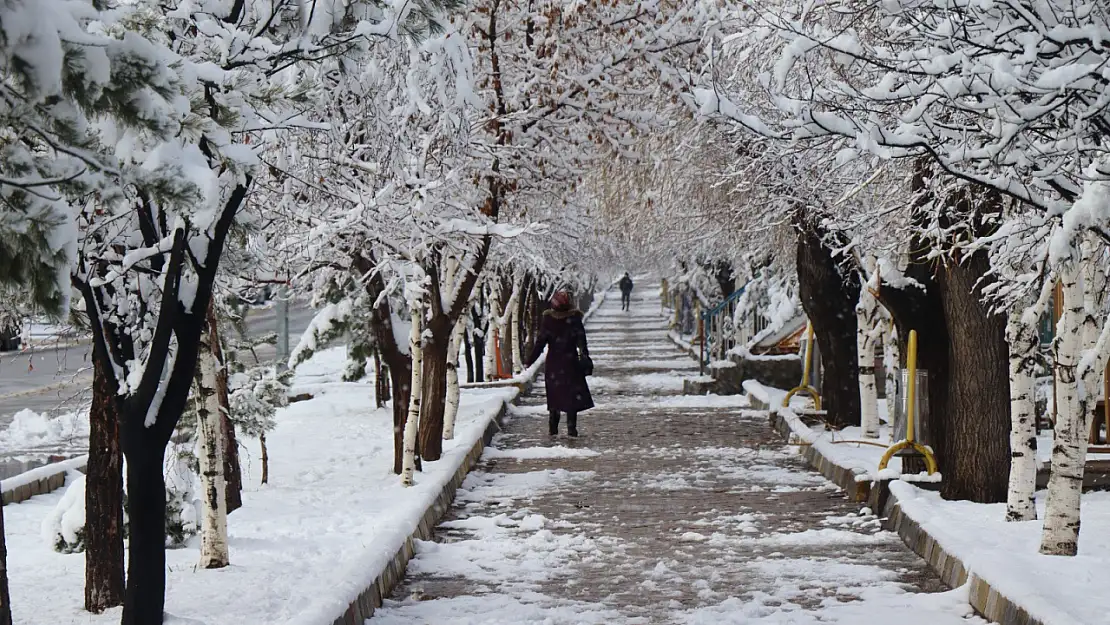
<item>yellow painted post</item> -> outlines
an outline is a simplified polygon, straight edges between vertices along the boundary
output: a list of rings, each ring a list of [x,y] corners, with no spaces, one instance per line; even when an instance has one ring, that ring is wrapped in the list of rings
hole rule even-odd
[[[817,411],[821,411],[821,400],[820,395],[816,389],[809,385],[810,374],[812,370],[813,346],[814,335],[812,323],[807,321],[807,335],[806,350],[804,359],[802,379],[797,387],[790,390],[784,398],[782,405],[785,409],[789,404],[794,395],[800,392],[808,394],[814,400],[814,406]]]
[[[917,334],[915,330],[911,330],[909,334],[908,341],[907,368],[908,372],[907,393],[907,427],[906,440],[911,443],[915,442],[915,422],[916,400],[916,371],[917,349]]]
[[[878,467],[880,471],[885,470],[894,454],[903,449],[912,448],[924,457],[927,473],[932,474],[938,471],[935,457],[929,448],[915,441],[916,378],[917,340],[917,334],[915,330],[911,330],[908,337],[907,356],[907,391],[906,396],[907,410],[906,438],[896,443],[887,449],[880,461]]]
[[[812,323],[807,321],[807,340],[803,375],[799,386],[808,386],[812,369],[812,356],[813,352],[812,348],[813,344],[813,327]]]

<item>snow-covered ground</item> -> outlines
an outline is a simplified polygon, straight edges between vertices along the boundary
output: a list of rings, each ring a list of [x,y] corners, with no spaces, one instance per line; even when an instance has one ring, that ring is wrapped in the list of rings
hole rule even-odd
[[[916,521],[949,553],[963,561],[970,570],[1045,625],[1105,625],[1110,623],[1110,603],[1107,599],[1106,580],[1110,565],[1110,492],[1096,492],[1083,494],[1081,531],[1078,557],[1043,556],[1038,553],[1042,525],[1040,521],[1005,522],[1005,504],[979,504],[963,501],[944,501],[939,495],[902,482],[892,482],[891,487],[905,513]],[[1045,493],[1041,491],[1036,496],[1039,519],[1044,517]]]
[[[388,409],[373,409],[373,383],[341,383],[345,354],[341,348],[321,352],[298,373],[294,387],[318,392],[314,399],[294,404],[278,412],[277,427],[269,436],[270,484],[261,486],[257,441],[245,440],[241,451],[245,474],[244,507],[229,516],[231,567],[219,570],[198,569],[199,539],[168,553],[167,612],[173,616],[170,623],[255,625],[286,624],[322,625],[331,622],[369,584],[402,543],[499,408],[518,393],[514,387],[464,390],[455,441],[445,442],[445,459],[425,465],[413,488],[405,489],[392,473],[392,418]],[[5,508],[9,578],[16,625],[82,625],[119,623],[118,609],[96,616],[83,611],[84,555],[58,555],[42,537],[41,524],[64,494],[60,491]]]
[[[939,583],[893,533],[881,530],[879,519],[839,495],[836,487],[805,467],[795,452],[767,427],[766,413],[749,410],[744,397],[673,396],[687,372],[678,363],[690,360],[675,349],[669,373],[591,377],[597,407],[579,416],[583,439],[548,438],[542,404],[513,409],[513,417],[484,458],[490,463],[466,479],[449,521],[439,525],[436,542],[420,542],[406,582],[368,625],[671,625],[867,625],[874,622],[907,625],[970,625],[984,622],[970,614],[965,589],[936,593]],[[614,348],[632,334],[646,346],[648,337],[668,340],[658,321],[635,317],[622,324],[627,332],[591,335],[591,349]],[[605,323],[621,325],[615,303],[598,312]],[[658,306],[646,297],[642,308]]]

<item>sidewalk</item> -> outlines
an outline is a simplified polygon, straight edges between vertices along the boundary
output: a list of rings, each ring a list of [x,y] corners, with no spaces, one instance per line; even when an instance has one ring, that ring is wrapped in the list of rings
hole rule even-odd
[[[896,534],[880,530],[878,518],[852,503],[834,486],[808,469],[768,426],[765,414],[748,410],[740,397],[681,397],[682,379],[698,375],[695,366],[670,343],[651,286],[636,290],[631,314],[619,311],[619,301],[607,302],[588,326],[598,376],[590,379],[598,407],[579,417],[582,439],[548,438],[542,392],[537,392],[519,409],[485,455],[483,467],[467,479],[435,542],[420,542],[406,581],[368,624],[374,625],[471,624],[794,624],[839,623],[843,625],[890,622],[900,625],[964,625],[985,622],[971,616],[965,591],[947,591],[926,564],[904,546]]]

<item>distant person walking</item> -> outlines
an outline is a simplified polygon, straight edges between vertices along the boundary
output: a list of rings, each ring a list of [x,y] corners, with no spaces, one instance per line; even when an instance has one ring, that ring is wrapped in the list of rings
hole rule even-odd
[[[546,346],[548,351],[545,366],[545,382],[549,420],[549,433],[553,436],[558,434],[560,413],[567,413],[567,433],[572,437],[578,437],[577,418],[579,413],[595,406],[586,379],[593,371],[593,365],[589,355],[585,329],[583,323],[583,313],[572,306],[569,294],[560,290],[551,297],[551,309],[544,312],[536,342],[527,362],[530,367],[539,357]]]
[[[630,310],[631,293],[634,286],[633,282],[628,272],[626,272],[619,282],[619,286],[622,296],[622,310],[626,311]]]

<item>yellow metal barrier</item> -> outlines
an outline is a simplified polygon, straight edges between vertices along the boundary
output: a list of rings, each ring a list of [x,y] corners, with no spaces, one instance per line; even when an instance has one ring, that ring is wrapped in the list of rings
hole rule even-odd
[[[915,330],[911,330],[908,338],[907,371],[908,376],[906,402],[906,438],[889,447],[881,459],[878,467],[880,471],[884,470],[895,453],[908,448],[912,448],[924,457],[928,474],[937,473],[937,466],[935,457],[928,447],[915,441],[916,378],[917,334]]]
[[[798,393],[804,393],[809,395],[813,399],[816,410],[821,411],[821,399],[818,391],[809,385],[810,374],[812,370],[813,350],[813,340],[814,340],[812,323],[807,322],[807,340],[803,373],[802,379],[799,385],[788,392],[783,401],[782,406],[789,407],[790,400]]]

